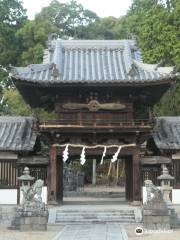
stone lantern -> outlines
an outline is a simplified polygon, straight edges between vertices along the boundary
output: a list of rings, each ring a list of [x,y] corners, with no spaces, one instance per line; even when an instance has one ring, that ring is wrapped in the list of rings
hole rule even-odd
[[[24,185],[30,186],[31,183],[34,179],[34,177],[30,176],[30,172],[28,167],[25,167],[23,173],[24,174],[19,177],[18,178],[19,181],[22,181],[22,186],[26,186]]]
[[[165,164],[163,164],[162,169],[163,169],[162,173],[163,174],[156,178],[159,180],[160,180],[161,184],[161,188],[163,193],[163,197],[165,201],[169,206],[171,205],[171,201],[169,197],[169,196],[171,192],[173,187],[172,188],[171,183],[174,179],[174,177],[170,175],[168,170]]]
[[[28,167],[25,167],[23,173],[24,174],[17,178],[21,183],[20,182],[21,188],[22,193],[23,191],[23,198],[21,203],[23,204],[25,201],[25,195],[29,189],[31,185],[31,184],[34,180],[34,177],[30,176],[30,172]]]
[[[44,183],[44,181],[40,179],[36,180],[32,185],[33,180],[34,182],[34,177],[30,176],[30,172],[28,167],[25,167],[22,176],[18,177],[18,181],[20,181],[21,189],[22,195],[23,193],[23,198],[20,205],[17,209],[16,212],[15,217],[12,222],[12,226],[23,231],[36,231],[38,230],[43,231],[47,230],[48,212],[48,210],[45,204],[42,200],[42,196],[41,196]]]

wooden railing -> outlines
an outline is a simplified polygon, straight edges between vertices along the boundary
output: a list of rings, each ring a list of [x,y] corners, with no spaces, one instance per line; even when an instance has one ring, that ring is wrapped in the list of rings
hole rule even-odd
[[[51,120],[43,122],[42,121],[39,125],[40,128],[47,128],[74,127],[128,127],[132,128],[135,127],[149,127],[149,128],[153,127],[153,122],[149,120],[146,119],[130,121],[123,121],[99,119],[91,120],[86,119],[86,120],[64,120],[59,119],[61,120]]]

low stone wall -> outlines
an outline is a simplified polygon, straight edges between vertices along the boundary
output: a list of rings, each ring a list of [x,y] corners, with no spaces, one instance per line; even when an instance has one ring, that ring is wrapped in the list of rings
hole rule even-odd
[[[18,206],[3,205],[5,206],[1,205],[3,206],[0,206],[0,225],[10,226],[13,219],[14,218],[17,207]]]
[[[22,231],[46,231],[47,229],[47,220],[48,222],[47,216],[24,216],[19,219],[20,221],[19,230]]]

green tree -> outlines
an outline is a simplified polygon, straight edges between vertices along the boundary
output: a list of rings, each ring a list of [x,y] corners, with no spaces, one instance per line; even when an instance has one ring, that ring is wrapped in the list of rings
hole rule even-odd
[[[144,62],[155,63],[159,62],[163,60],[164,65],[178,65],[180,68],[180,60],[179,56],[180,52],[179,36],[180,32],[179,26],[180,2],[176,0],[172,1],[154,0],[134,0],[131,7],[127,14],[125,24],[122,24],[122,27],[125,27],[127,33],[133,35],[137,40],[139,46],[142,51]]]
[[[82,5],[73,0],[71,0],[71,2],[70,3],[60,4],[59,10],[58,8],[55,18],[54,19],[54,20],[58,28],[60,29],[61,35],[65,35],[73,37],[78,38],[78,28],[81,28],[86,26],[95,21],[98,17],[95,13],[89,10],[85,9],[84,8]]]
[[[5,114],[9,115],[24,116],[33,116],[42,121],[50,120],[55,118],[55,116],[54,112],[48,112],[40,108],[32,109],[31,108],[28,104],[26,104],[24,100],[17,90],[13,88],[6,90],[4,90],[3,97],[3,98],[0,104],[1,108],[3,108],[3,112],[1,112],[1,115]]]
[[[116,25],[117,21],[117,18],[113,17],[106,17],[104,18],[98,19],[94,22],[89,24],[89,25],[79,28],[79,38],[84,39],[115,39],[115,33],[114,29]]]
[[[126,16],[120,19],[118,24],[116,26],[116,37],[120,37],[122,36],[128,38],[132,36],[136,38],[138,45],[142,52],[143,60],[148,63],[156,63],[161,62],[162,66],[167,66],[171,65],[177,66],[177,69],[180,69],[180,22],[179,18],[180,12],[180,1],[176,0],[134,0]],[[162,99],[160,103],[154,108],[154,113],[157,115],[176,115],[180,114],[179,104],[180,100],[180,96],[179,91],[180,87],[180,81],[178,78],[177,82],[176,87],[171,89]]]
[[[7,113],[7,107],[3,100],[3,89],[8,88],[12,86],[12,83],[8,77],[8,73],[10,69],[10,65],[17,65],[19,61],[19,54],[21,51],[21,45],[19,41],[16,37],[15,35],[18,30],[22,27],[26,20],[27,19],[25,10],[23,9],[22,4],[20,0],[0,0],[0,113]]]
[[[46,48],[46,44],[48,36],[53,33],[57,33],[58,36],[61,37],[66,35],[70,37],[75,37],[79,38],[79,34],[81,37],[84,29],[91,23],[98,19],[97,15],[93,12],[89,10],[83,8],[83,6],[75,1],[71,1],[70,3],[61,3],[57,0],[53,0],[49,6],[42,8],[41,12],[36,15],[35,20],[31,21],[27,21],[25,25],[18,31],[16,35],[21,43],[23,50],[21,54],[21,65],[25,65],[33,63],[38,63],[42,62],[43,52],[44,48]]]
[[[25,116],[32,115],[32,112],[30,106],[25,103],[22,97],[16,89],[10,88],[12,89],[6,90],[4,90],[4,92],[3,97],[4,95],[3,102],[4,100],[3,105],[5,105],[6,109],[6,114],[11,115],[16,115]]]
[[[24,23],[26,19],[26,16],[25,11],[22,6],[21,1],[17,0],[0,0],[0,65],[4,67],[8,66],[9,64],[16,65],[17,65],[18,61],[19,53],[20,49],[20,45],[18,40],[15,36],[17,30],[21,28]]]
[[[21,65],[27,65],[33,63],[38,63],[42,62],[43,55],[43,51],[46,47],[46,43],[47,37],[50,34],[59,30],[47,19],[42,20],[44,21],[39,21],[35,19],[36,20],[30,21],[30,20],[26,22],[26,23],[22,28],[17,31],[16,35],[19,40],[22,44],[22,51],[19,57],[20,59]]]

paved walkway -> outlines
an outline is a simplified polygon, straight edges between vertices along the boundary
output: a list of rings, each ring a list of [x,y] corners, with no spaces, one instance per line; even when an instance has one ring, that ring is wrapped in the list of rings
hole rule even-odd
[[[115,224],[110,224],[106,223],[108,224],[95,224],[75,225],[66,225],[62,232],[61,232],[52,240],[128,240],[128,238],[125,230],[123,226],[119,226],[121,225],[114,223]]]

